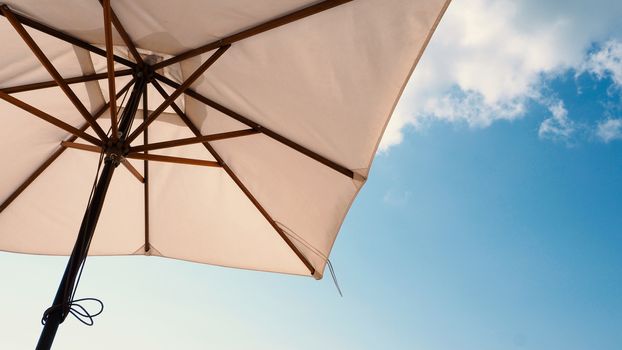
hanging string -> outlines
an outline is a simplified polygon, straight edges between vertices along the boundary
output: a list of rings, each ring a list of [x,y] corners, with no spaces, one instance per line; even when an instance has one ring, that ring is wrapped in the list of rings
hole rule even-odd
[[[337,279],[332,263],[329,258],[328,260],[327,258],[327,265],[328,267],[337,290],[340,296],[343,297],[343,295],[339,285]]]
[[[340,296],[343,297],[343,294],[339,285],[336,274],[334,270],[333,265],[329,258],[324,254],[305,240],[305,239],[294,232],[294,231],[284,224],[278,221],[274,221],[284,229],[284,233],[290,237],[306,247],[314,253],[319,256],[326,261],[328,267],[335,286]]]

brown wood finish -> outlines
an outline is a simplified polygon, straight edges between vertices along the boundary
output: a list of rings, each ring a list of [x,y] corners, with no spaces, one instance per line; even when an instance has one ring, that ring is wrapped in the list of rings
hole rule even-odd
[[[152,161],[161,162],[181,164],[202,166],[211,167],[220,167],[220,164],[218,162],[205,160],[196,159],[179,157],[159,155],[153,154],[135,153],[131,153],[127,155],[126,154],[126,158]],[[90,147],[90,145],[86,145]]]
[[[289,147],[317,161],[350,178],[354,178],[354,172],[346,167],[341,165],[322,156],[291,140],[263,126],[240,114],[235,112],[228,108],[198,93],[191,89],[186,89],[185,94],[203,103],[244,124]],[[170,86],[176,88],[179,84],[159,74],[155,74],[155,78]],[[154,86],[156,86],[154,80]]]
[[[85,144],[67,141],[61,141],[61,146],[63,147],[75,149],[92,152],[96,153],[100,153],[102,152],[102,148],[98,146],[89,145]]]
[[[116,93],[114,69],[113,46],[112,30],[111,15],[110,0],[103,0],[102,7],[103,7],[104,27],[107,66],[108,82],[108,91],[110,102],[111,130],[111,138],[114,143],[118,140],[117,109],[116,102],[113,97]]]
[[[111,130],[111,137],[113,142],[118,141],[117,109],[116,102],[113,97],[116,93],[114,69],[112,28],[111,17],[110,0],[104,0],[102,5],[103,9],[106,54],[108,81],[108,91],[110,102]]]
[[[142,145],[130,148],[130,152],[138,152],[152,150],[162,149],[181,146],[212,141],[216,141],[252,135],[259,133],[259,132],[253,129],[249,129],[245,130],[241,130],[207,135],[204,136],[187,138]]]
[[[279,17],[261,24],[199,47],[185,52],[154,65],[154,69],[158,69],[204,53],[226,45],[229,45],[239,41],[250,37],[284,25],[310,16],[349,2],[353,0],[327,0]]]
[[[139,182],[144,183],[145,181],[144,177],[140,174],[140,172],[125,158],[121,160],[121,163]]]
[[[0,213],[10,205],[18,196],[48,168],[67,148],[62,145],[41,165],[15,190],[9,196],[0,206]],[[108,104],[104,104],[95,114],[95,118],[99,118],[108,108]],[[116,97],[117,99],[130,88],[133,83],[133,79],[121,90],[119,92]],[[89,124],[85,123],[79,130],[84,131],[88,130]],[[73,135],[65,141],[72,142],[76,140],[77,136]]]
[[[98,0],[104,8],[108,7],[109,11],[109,16],[115,28],[129,50],[132,56],[139,65],[143,63],[142,58],[136,48],[131,38],[128,34],[120,21],[113,10],[110,5],[110,0]]]
[[[213,64],[225,53],[230,46],[225,46],[220,48],[214,53],[198,68],[181,84],[177,86],[175,91],[153,112],[149,116],[132,134],[130,134],[126,141],[126,145],[128,145],[152,122],[182,94],[197,79]]]
[[[310,272],[311,276],[315,274],[315,269],[313,266],[300,250],[296,247],[286,234],[254,196],[226,163],[223,159],[208,142],[202,142],[204,146],[241,190],[256,208],[269,223],[277,233],[307,268]],[[174,102],[170,105],[182,120],[197,137],[201,137],[201,132]],[[165,98],[168,96],[162,87],[154,81],[154,85],[161,95]]]
[[[101,145],[102,143],[100,140],[48,114],[14,97],[3,92],[0,92],[0,99],[4,100],[32,114],[37,117],[50,123],[64,130],[89,142],[96,145]]]
[[[79,112],[87,121],[102,140],[107,141],[108,139],[106,134],[97,123],[93,117],[72,90],[52,64],[30,35],[6,5],[0,6],[0,10],[22,38],[41,63],[74,105]]]
[[[53,80],[51,81],[41,82],[3,88],[0,88],[0,91],[10,94],[31,91],[53,87],[57,87],[59,85]],[[69,78],[65,78],[64,81],[68,84],[73,84],[105,79],[108,77],[108,73],[98,73],[82,76]],[[116,77],[131,75],[133,71],[129,69],[124,70],[119,70],[114,73]]]
[[[106,57],[106,51],[77,38],[71,36],[65,33],[41,23],[21,15],[17,13],[13,13],[14,18],[24,25],[32,28],[66,42],[84,49],[100,56]],[[137,64],[119,56],[114,56],[115,61],[129,67],[134,68]],[[8,6],[3,4],[0,8],[4,8],[9,9]],[[6,17],[4,11],[0,11],[0,15],[1,15]]]

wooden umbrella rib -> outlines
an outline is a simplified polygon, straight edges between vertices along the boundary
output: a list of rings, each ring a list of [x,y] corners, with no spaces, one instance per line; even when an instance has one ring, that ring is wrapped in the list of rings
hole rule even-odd
[[[113,97],[116,93],[114,69],[113,46],[110,0],[103,0],[102,6],[103,8],[105,41],[106,53],[107,69],[108,81],[108,91],[110,102],[111,130],[111,137],[113,142],[118,141],[117,109],[116,102]]]
[[[89,145],[85,144],[67,141],[61,141],[61,146],[63,147],[81,150],[91,152],[97,153],[101,153],[102,152],[102,148],[98,146]]]
[[[142,58],[136,48],[136,47],[131,38],[118,18],[110,5],[110,0],[98,0],[103,7],[108,9],[103,11],[109,11],[109,16],[114,26],[132,55],[138,64],[142,64],[143,62]]]
[[[259,133],[259,132],[253,129],[245,129],[247,130],[242,130],[206,135],[198,137],[194,137],[174,140],[142,145],[130,148],[130,152],[138,152],[152,150],[163,149],[187,145],[212,141],[224,140],[234,138],[252,135]]]
[[[139,182],[144,183],[145,179],[140,173],[126,158],[122,159],[121,163]]]
[[[61,146],[42,164],[15,190],[9,195],[9,197],[0,204],[0,214],[32,183],[68,148]],[[108,103],[107,103],[99,109],[95,114],[95,118],[99,118],[108,108]],[[134,80],[133,79],[117,94],[116,98],[118,98],[133,84]],[[83,131],[88,129],[89,125],[90,124],[86,123],[78,130]],[[79,137],[73,135],[66,140],[70,142],[74,141]]]
[[[220,164],[218,162],[205,160],[188,158],[168,156],[152,154],[136,153],[131,153],[125,156],[130,159],[146,160],[160,162],[172,163],[181,164],[202,166],[211,167],[220,167]]]
[[[126,155],[122,162],[134,176],[142,182],[144,181],[142,176],[126,159],[148,160],[151,161],[200,166],[213,167],[220,167],[219,163],[212,161],[188,158],[150,154],[138,153],[131,153]],[[102,153],[102,148],[97,146],[67,141],[62,141],[60,146],[89,152],[98,153]]]
[[[244,124],[289,147],[350,178],[354,178],[354,172],[346,167],[341,165],[322,156],[295,142],[259,124],[204,96],[191,89],[186,89],[185,94],[203,103]],[[174,88],[180,85],[179,84],[159,74],[155,74],[155,78]]]
[[[54,67],[47,57],[10,10],[5,4],[0,7],[1,11],[25,42],[41,63],[74,105],[79,112],[87,121],[102,140],[107,141],[107,136],[86,108],[64,80],[58,71]]]
[[[168,107],[186,90],[212,65],[225,53],[230,46],[225,46],[220,48],[214,53],[198,68],[181,84],[177,86],[175,91],[153,112],[149,116],[138,128],[127,138],[126,143],[128,145],[151,123]]]
[[[255,207],[269,223],[282,239],[307,268],[310,272],[311,276],[315,274],[315,269],[311,263],[293,243],[280,227],[265,209],[225,162],[215,150],[208,142],[202,142],[204,146],[217,161],[225,171],[247,197]],[[181,109],[174,103],[170,105],[182,120],[197,137],[201,137],[201,132],[191,121]],[[154,81],[154,85],[161,95],[166,98],[166,93],[156,81]]]
[[[55,80],[50,80],[52,81],[41,82],[9,87],[4,88],[0,88],[0,91],[10,94],[24,92],[32,91],[42,89],[54,87],[59,86]],[[96,73],[98,74],[93,74],[75,77],[67,78],[63,80],[68,84],[74,84],[87,82],[104,79],[108,77],[108,73]],[[133,71],[130,69],[115,71],[115,77],[125,76],[133,74]]]
[[[77,38],[76,38],[58,30],[17,13],[13,12],[13,16],[21,23],[26,26],[30,27],[73,45],[84,49],[100,56],[106,57],[106,51]],[[132,68],[136,67],[136,64],[126,59],[115,55],[114,60],[119,63]],[[0,7],[8,9],[8,5],[0,5]],[[1,10],[0,14],[6,17],[5,12]]]
[[[24,110],[43,120],[87,141],[93,144],[97,145],[102,144],[100,140],[58,119],[14,97],[3,92],[0,92],[0,99],[4,100],[14,105],[19,108]]]
[[[154,65],[154,69],[159,69],[181,61],[204,53],[225,45],[229,45],[239,41],[287,24],[310,16],[349,2],[353,0],[327,0],[265,22],[261,24],[199,47],[185,52],[176,56],[163,61]]]

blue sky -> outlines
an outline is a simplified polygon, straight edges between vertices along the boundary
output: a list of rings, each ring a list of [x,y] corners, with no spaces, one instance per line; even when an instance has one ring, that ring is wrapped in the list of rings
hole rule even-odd
[[[411,81],[394,116],[367,183],[350,211],[331,256],[345,297],[340,298],[329,277],[320,282],[306,278],[228,269],[152,257],[97,257],[88,260],[78,295],[102,298],[107,308],[90,329],[71,319],[61,326],[56,343],[58,349],[148,348],[153,349],[410,349],[431,350],[580,349],[619,350],[622,346],[622,144],[622,39],[619,22],[622,6],[609,1],[548,2],[544,7],[533,1],[454,1]],[[66,259],[2,253],[0,257],[2,311],[0,345],[2,349],[32,349],[40,330],[38,319],[51,300]]]

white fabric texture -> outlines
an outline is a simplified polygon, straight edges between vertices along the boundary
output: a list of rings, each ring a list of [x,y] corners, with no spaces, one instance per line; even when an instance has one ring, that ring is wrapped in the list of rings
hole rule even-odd
[[[261,133],[210,143],[315,270],[314,276],[320,279],[343,220],[367,176],[380,139],[403,88],[447,6],[449,0],[355,0],[234,43],[192,86],[193,90],[355,173],[355,179],[351,178]],[[311,272],[226,172],[221,168],[149,162],[150,254],[223,266],[310,276]],[[168,58],[318,2],[291,0],[186,1],[112,0],[112,7],[140,52]],[[72,249],[93,181],[99,155],[69,148],[0,214],[0,250],[36,254],[67,255]],[[49,157],[69,134],[6,102],[0,100],[1,142],[0,202],[3,201]],[[121,165],[116,169],[90,251],[91,255],[145,254],[143,185]],[[5,2],[12,10],[97,46],[104,47],[103,14],[97,1],[61,0],[56,1],[24,0]],[[6,19],[0,17],[0,36],[4,45],[0,60],[0,89],[23,84],[47,81],[52,79]],[[106,72],[106,59],[32,29],[27,29],[64,78]],[[203,135],[246,129],[249,127],[190,97],[183,96],[176,101]],[[86,122],[58,87],[11,94],[77,128]],[[149,143],[195,136],[170,107],[149,128]],[[108,99],[106,79],[95,82],[74,84],[70,86],[91,113],[99,109]],[[214,51],[179,62],[160,71],[167,77],[181,84]],[[156,154],[208,160],[215,160],[201,143],[152,152]],[[149,84],[149,111],[155,110],[164,98]],[[114,31],[115,54],[132,60],[119,35]],[[98,120],[104,131],[111,125],[108,113]],[[132,77],[117,77],[117,92]],[[136,169],[143,173],[143,161],[131,160]],[[142,122],[142,111],[138,110],[134,127]],[[143,144],[142,134],[131,145]],[[116,62],[115,69],[128,69]],[[163,84],[170,95],[174,89]]]

